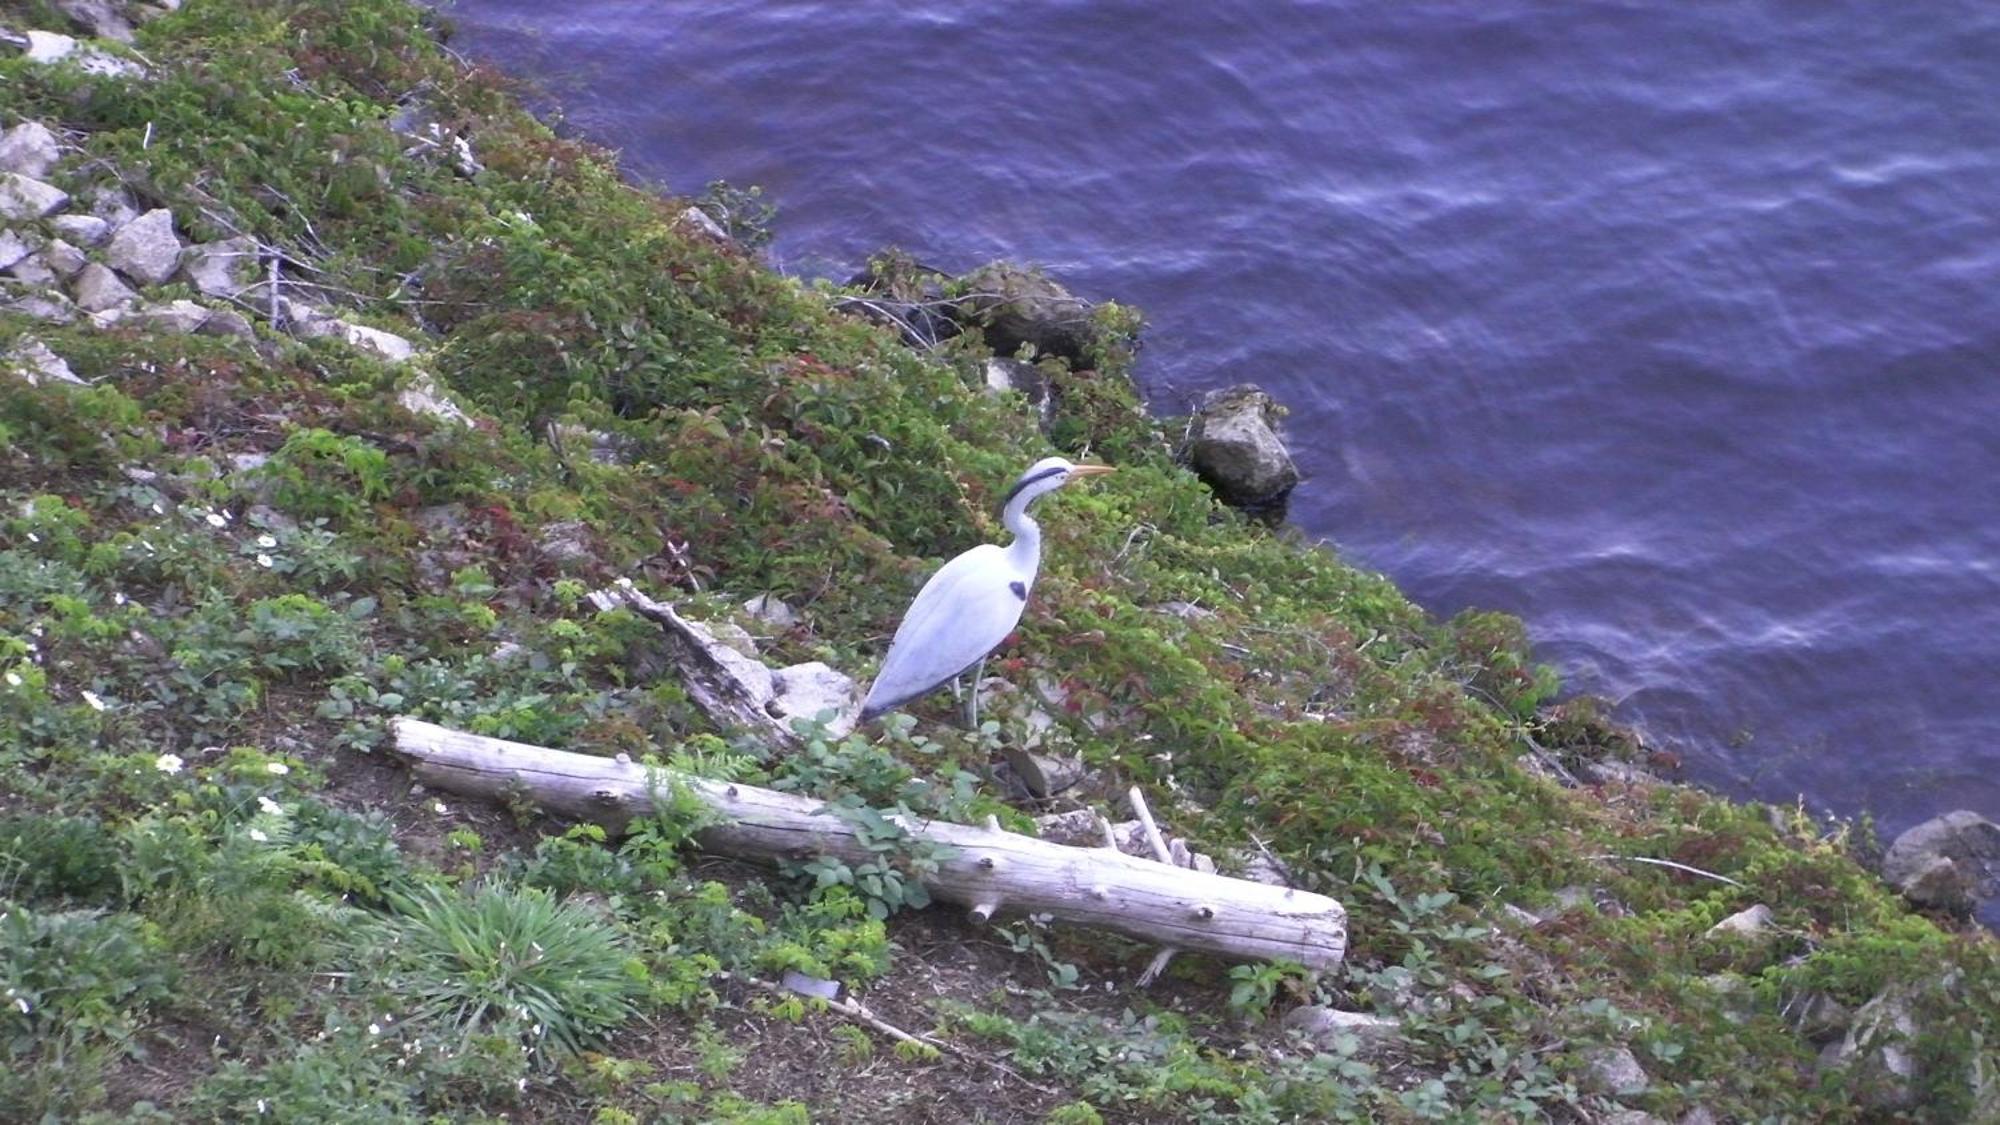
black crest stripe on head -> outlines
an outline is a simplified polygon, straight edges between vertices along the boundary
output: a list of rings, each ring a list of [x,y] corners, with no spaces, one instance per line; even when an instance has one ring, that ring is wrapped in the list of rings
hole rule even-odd
[[[1027,487],[1036,482],[1056,476],[1068,471],[1065,466],[1055,466],[1032,475],[1023,477],[1012,487],[1003,500],[1002,507],[1009,503]]]

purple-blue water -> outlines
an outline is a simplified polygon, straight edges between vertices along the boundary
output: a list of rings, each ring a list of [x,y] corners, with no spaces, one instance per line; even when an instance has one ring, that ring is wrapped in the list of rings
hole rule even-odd
[[[714,179],[762,186],[780,209],[772,258],[795,274],[841,276],[888,243],[951,269],[1002,256],[1044,264],[1084,295],[1138,304],[1150,319],[1139,378],[1158,409],[1175,412],[1203,388],[1255,380],[1286,402],[1303,468],[1292,520],[1443,614],[1474,605],[1518,613],[1572,689],[1604,695],[1703,782],[1736,794],[1877,816],[1886,833],[1960,806],[2000,820],[2000,4],[1795,2],[1109,3],[458,0],[456,46],[540,84],[577,132],[623,150],[632,172],[688,195]]]

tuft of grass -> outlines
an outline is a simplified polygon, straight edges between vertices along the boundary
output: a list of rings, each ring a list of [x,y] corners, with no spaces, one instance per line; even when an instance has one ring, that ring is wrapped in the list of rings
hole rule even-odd
[[[541,889],[489,884],[467,894],[432,886],[390,896],[395,912],[366,927],[356,942],[357,961],[378,966],[377,975],[391,993],[410,1004],[406,1017],[469,1041],[478,1034],[516,1034],[530,1051],[573,1054],[601,1040],[635,1013],[634,999],[643,990],[645,971],[616,927],[574,904],[561,902]]]

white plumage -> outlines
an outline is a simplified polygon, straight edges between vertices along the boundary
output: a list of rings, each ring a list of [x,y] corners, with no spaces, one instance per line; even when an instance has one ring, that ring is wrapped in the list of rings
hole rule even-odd
[[[981,663],[1016,628],[1036,578],[1040,555],[1040,528],[1027,512],[1033,501],[1075,479],[1114,471],[1107,466],[1074,464],[1059,456],[1036,461],[1019,479],[1003,504],[1003,525],[1016,536],[1008,546],[981,544],[955,557],[928,580],[908,609],[862,707],[863,722],[938,688]],[[976,713],[977,679],[975,675],[973,705]]]

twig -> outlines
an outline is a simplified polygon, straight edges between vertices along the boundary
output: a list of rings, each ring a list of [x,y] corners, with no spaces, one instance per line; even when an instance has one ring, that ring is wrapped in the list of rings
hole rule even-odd
[[[871,1028],[895,1040],[914,1044],[991,1068],[1039,1092],[1053,1096],[1060,1092],[1032,1082],[1008,1066],[945,1041],[910,1033],[883,1020],[858,1001],[849,998],[835,999],[817,998],[824,1002],[830,1010]],[[804,995],[772,982],[724,971],[717,975],[723,979],[737,981],[762,991],[790,998]]]
[[[1161,863],[1172,865],[1171,854],[1151,813],[1139,788],[1135,786],[1128,792],[1128,799],[1145,832],[1148,842],[1154,853],[1154,857]]]
[[[1598,854],[1585,857],[1592,860],[1613,860],[1640,863],[1665,867],[1712,879],[1740,888],[1746,885],[1723,875],[1673,861],[1647,857],[1609,854]]]

